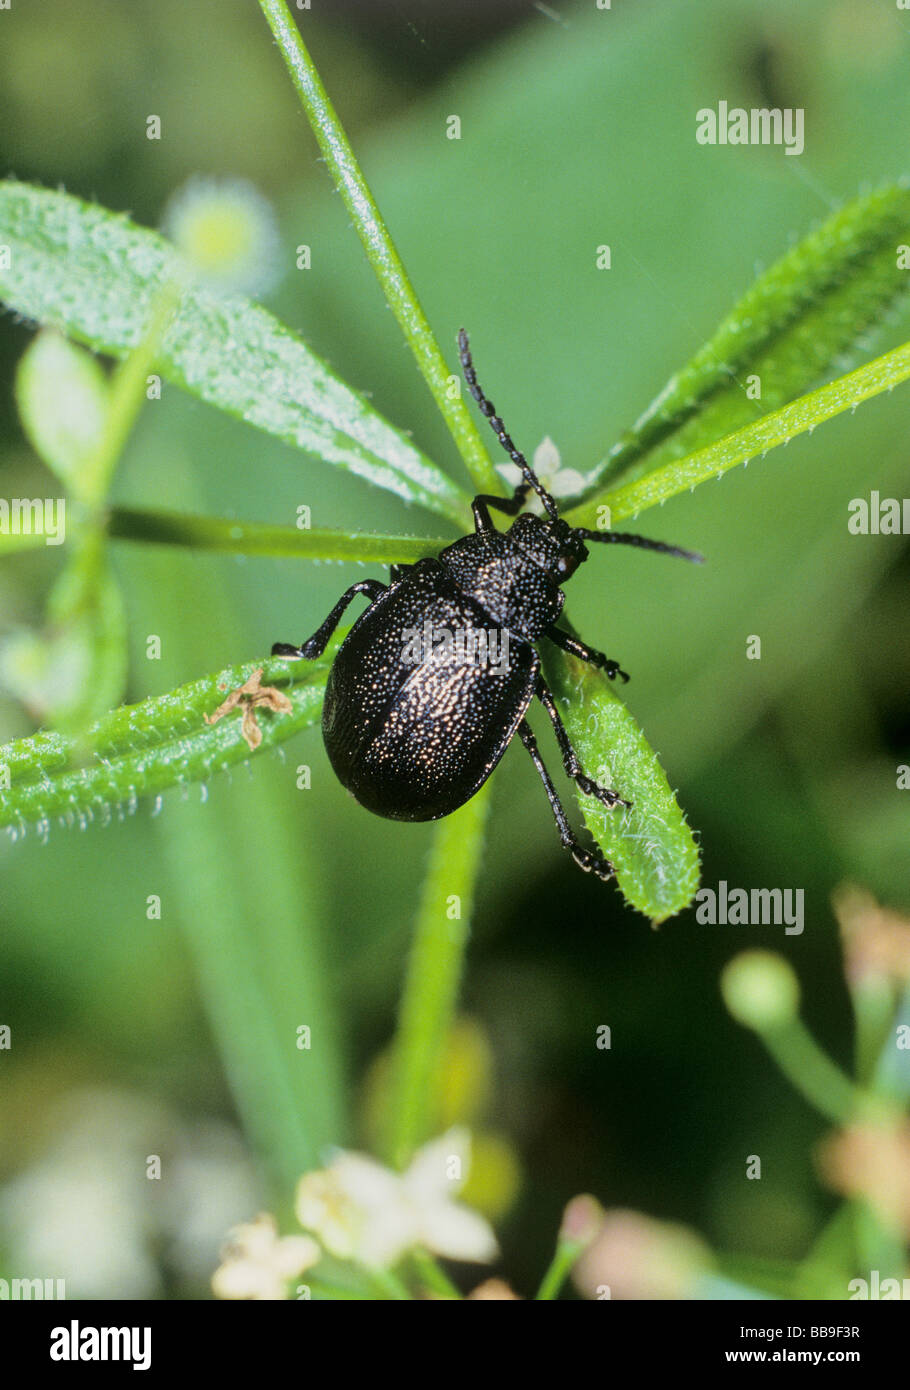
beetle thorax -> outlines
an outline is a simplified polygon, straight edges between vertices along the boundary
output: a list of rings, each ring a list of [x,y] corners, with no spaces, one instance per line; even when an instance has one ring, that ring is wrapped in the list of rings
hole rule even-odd
[[[442,551],[439,557],[463,592],[480,605],[493,622],[529,641],[534,641],[557,619],[563,608],[564,596],[554,575],[516,542],[511,533],[507,533],[488,531],[467,536]]]

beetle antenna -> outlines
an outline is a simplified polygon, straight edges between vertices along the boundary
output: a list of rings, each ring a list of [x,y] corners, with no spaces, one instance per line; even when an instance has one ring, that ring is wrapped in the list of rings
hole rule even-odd
[[[496,414],[494,405],[485,395],[478,383],[466,331],[461,327],[458,332],[458,349],[465,380],[472,395],[497,436],[501,445],[521,471],[525,481],[525,488],[531,487],[541,500],[551,520],[559,520],[558,508],[552,496],[542,485],[523,454],[517,448],[504,426],[502,419]]]
[[[633,534],[608,531],[601,532],[583,528],[575,528],[574,534],[587,541],[618,544],[625,544],[655,551],[684,559],[694,563],[704,563],[705,557],[698,553]]]

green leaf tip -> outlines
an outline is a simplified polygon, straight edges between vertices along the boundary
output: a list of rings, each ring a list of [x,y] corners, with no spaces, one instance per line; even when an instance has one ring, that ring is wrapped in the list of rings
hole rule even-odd
[[[0,299],[25,318],[51,325],[97,351],[123,357],[143,341],[160,292],[168,285],[180,285],[179,304],[165,334],[156,366],[162,375],[198,398],[325,461],[348,470],[410,502],[460,522],[466,514],[467,496],[402,434],[382,418],[367,401],[338,378],[298,336],[262,307],[241,296],[219,296],[195,283],[173,246],[158,233],[135,225],[126,217],[68,194],[7,180],[0,183],[0,236],[10,249],[8,264],[0,262]]]
[[[685,909],[692,900],[699,885],[699,851],[660,762],[630,712],[602,673],[569,656],[553,653],[545,659],[546,677],[554,692],[566,730],[586,772],[601,785],[613,789],[633,804],[629,810],[619,807],[609,810],[593,797],[577,795],[587,827],[616,870],[616,881],[627,902],[657,925]]]
[[[899,263],[899,250],[910,234],[910,186],[905,182],[885,186],[848,201],[759,276],[686,366],[673,375],[648,408],[609,453],[596,476],[600,486],[630,485],[645,472],[696,451],[786,405],[821,380],[833,368],[845,369],[847,360],[908,294],[910,277]]]

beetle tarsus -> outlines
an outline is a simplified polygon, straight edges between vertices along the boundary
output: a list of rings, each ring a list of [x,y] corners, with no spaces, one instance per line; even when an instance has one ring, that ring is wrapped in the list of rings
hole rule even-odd
[[[631,810],[631,804],[614,791],[603,787],[585,774],[558,711],[554,696],[541,676],[537,683],[536,692],[551,721],[562,754],[564,769],[567,776],[574,780],[582,792],[599,800],[607,809],[612,809],[619,804]]]
[[[573,860],[584,872],[592,872],[602,881],[607,882],[615,877],[615,870],[613,865],[601,855],[576,845],[571,848]]]
[[[572,855],[574,862],[586,872],[594,872],[596,876],[607,882],[614,874],[613,865],[597,850],[589,850],[580,845],[570,826],[563,807],[540,753],[535,736],[526,720],[522,720],[518,727],[519,735],[533,761],[544,786],[557,826],[562,844]]]
[[[628,809],[632,809],[632,803],[619,796],[615,791],[603,787],[598,783],[584,774],[579,772],[573,777],[582,793],[596,798],[608,809],[612,809],[619,805]]]
[[[553,624],[547,631],[546,635],[562,650],[603,670],[610,681],[620,676],[624,683],[628,683],[629,677],[616,661],[605,656],[603,652],[593,648]]]

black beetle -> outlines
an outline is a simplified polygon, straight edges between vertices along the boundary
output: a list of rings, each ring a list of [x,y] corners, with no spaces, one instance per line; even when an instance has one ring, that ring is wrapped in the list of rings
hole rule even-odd
[[[433,820],[447,815],[469,800],[490,776],[517,731],[544,784],[563,844],[580,867],[608,880],[614,868],[598,849],[584,849],[572,832],[525,715],[535,694],[552,722],[567,776],[606,806],[630,805],[614,791],[604,789],[584,773],[560,718],[553,695],[542,677],[535,643],[544,636],[565,651],[627,681],[618,664],[554,625],[565,603],[561,586],[589,556],[585,542],[630,544],[700,562],[697,554],[635,535],[571,527],[511,439],[477,382],[466,333],[458,331],[460,359],[469,389],[523,478],[511,498],[479,494],[472,502],[475,531],[445,548],[438,557],[391,566],[389,585],[368,578],[350,586],[315,633],[299,647],[275,643],[272,655],[313,659],[322,654],[346,607],[358,593],[371,600],[340,646],[328,678],[322,720],[325,748],[338,779],[364,807],[387,818],[409,821]],[[546,517],[520,512],[532,488],[542,502]],[[493,526],[490,507],[517,518],[504,534]]]

